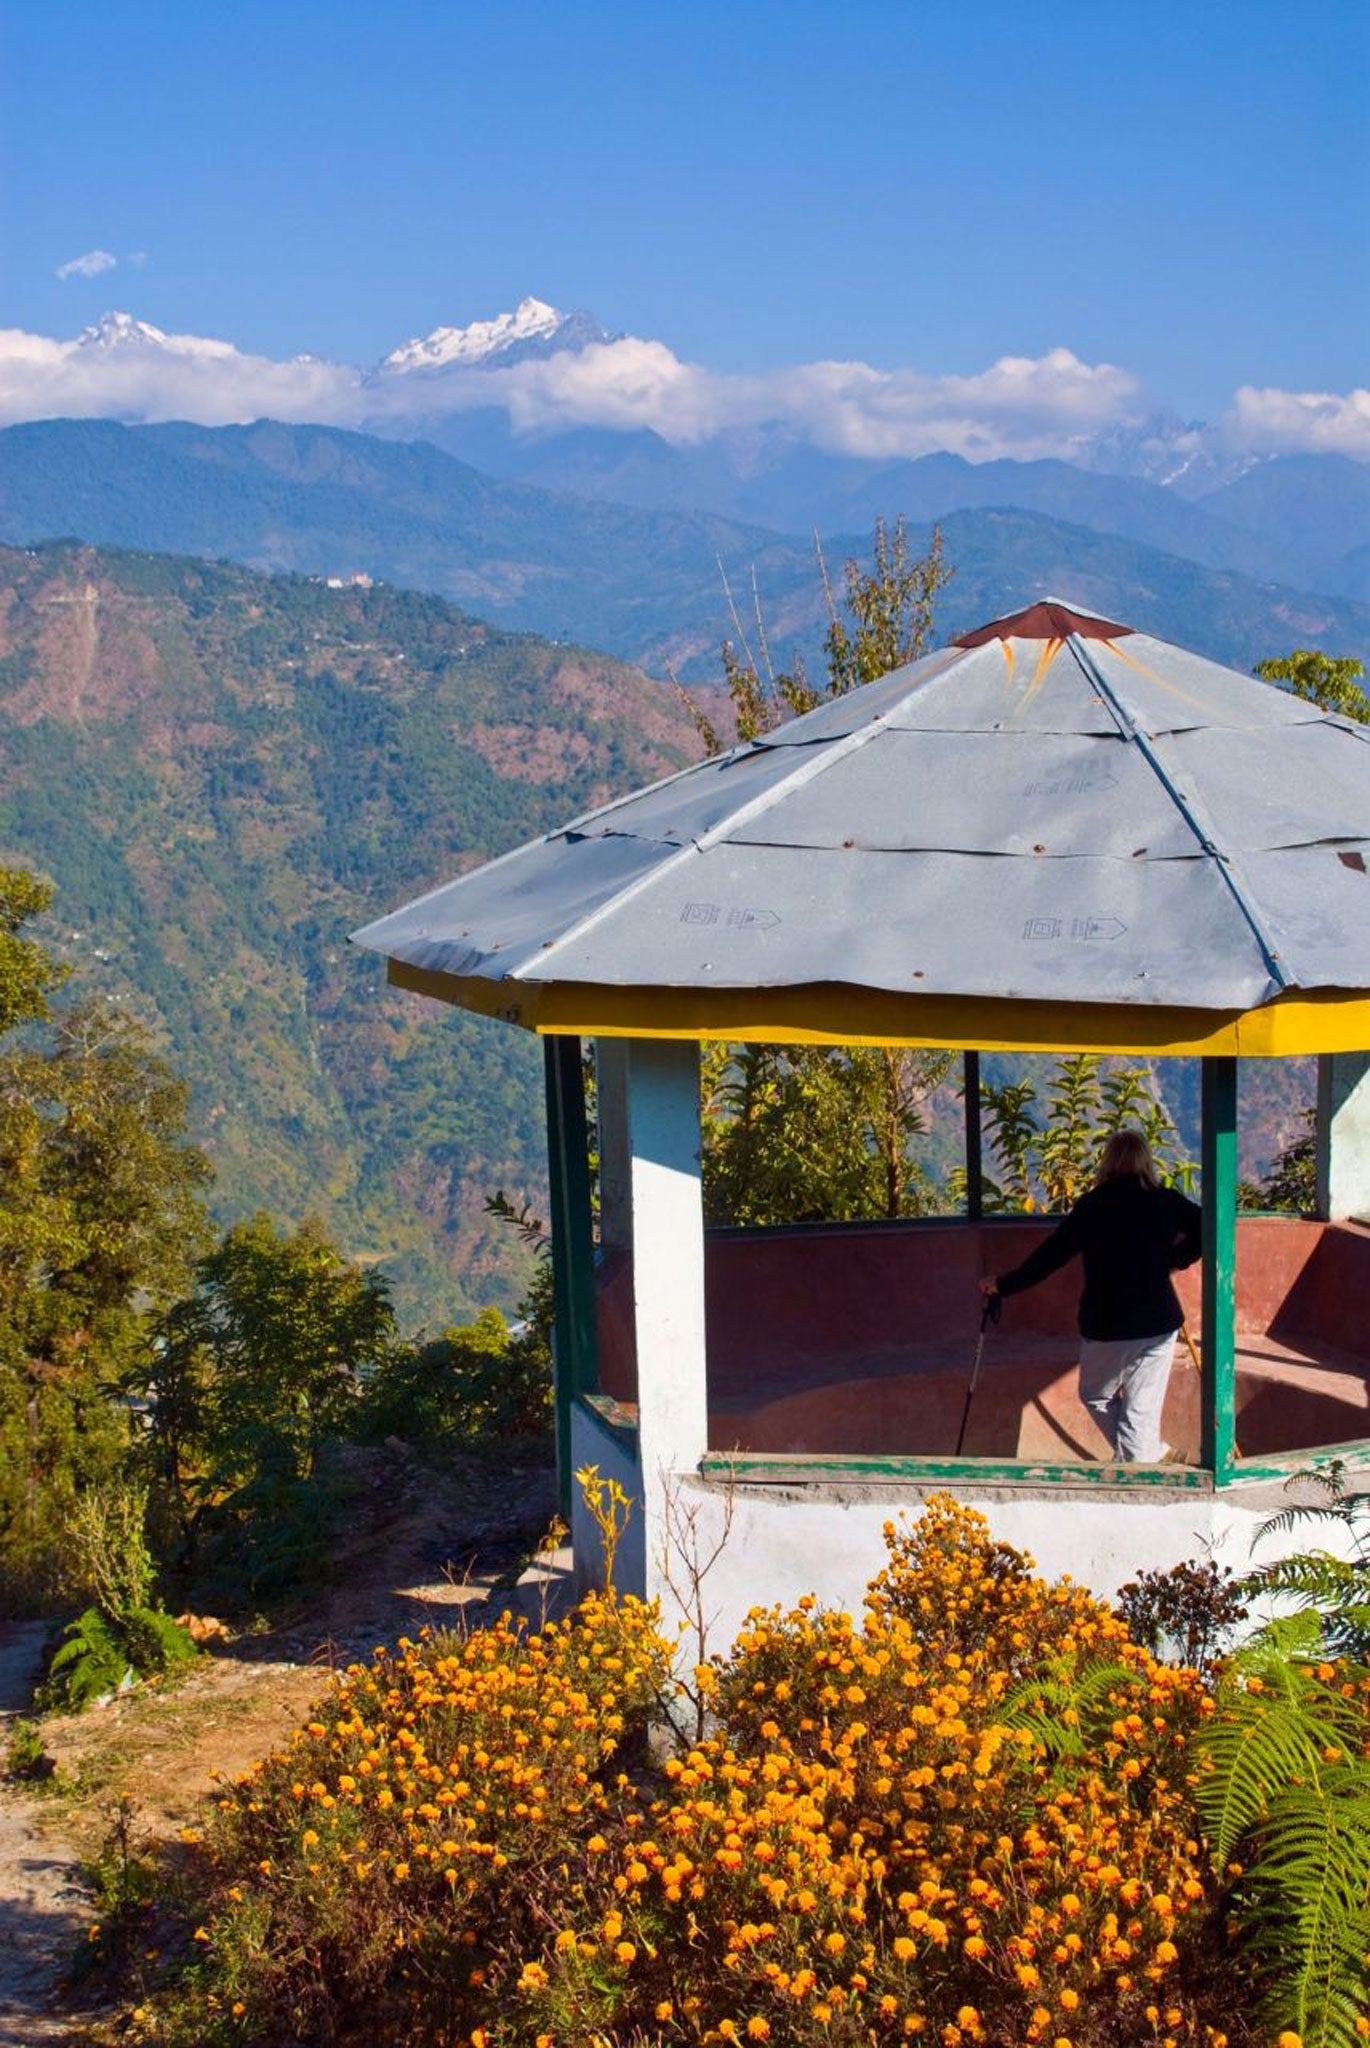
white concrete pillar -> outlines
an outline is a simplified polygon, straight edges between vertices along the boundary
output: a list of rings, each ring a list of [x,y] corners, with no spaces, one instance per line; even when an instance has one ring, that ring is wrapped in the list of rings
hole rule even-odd
[[[695,1469],[707,1447],[707,1399],[704,1306],[704,1260],[698,1048],[690,1041],[628,1040],[627,1084],[632,1206],[633,1277],[640,1443],[644,1475]]]
[[[1329,1219],[1370,1218],[1370,1053],[1334,1053],[1319,1056],[1315,1154],[1318,1214]]]
[[[595,1062],[599,1155],[600,1242],[605,1251],[632,1247],[632,1189],[628,1102],[628,1040],[602,1037],[595,1041]]]
[[[707,1383],[698,1047],[691,1041],[627,1041],[627,1096],[632,1208],[633,1288],[638,1390],[638,1455],[641,1489],[643,1590],[648,1598],[661,1598],[664,1612],[674,1609],[673,1585],[687,1570],[682,1557],[678,1475],[695,1472],[707,1448]]]

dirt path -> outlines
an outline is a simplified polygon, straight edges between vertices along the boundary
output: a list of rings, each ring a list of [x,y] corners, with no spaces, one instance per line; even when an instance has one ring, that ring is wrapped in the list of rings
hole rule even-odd
[[[0,2048],[37,2048],[71,2039],[70,2026],[50,2010],[50,2003],[91,1914],[73,1851],[41,1827],[39,1803],[0,1787]],[[0,1623],[0,1752],[7,1748],[13,1722],[29,1705],[44,1631],[42,1624]]]
[[[203,1821],[204,1799],[218,1777],[232,1779],[279,1746],[332,1681],[332,1671],[420,1629],[474,1626],[507,1605],[535,1620],[541,1609],[559,1607],[569,1594],[570,1558],[564,1550],[526,1569],[530,1552],[553,1519],[555,1484],[545,1453],[514,1453],[495,1461],[453,1461],[446,1472],[415,1471],[391,1507],[391,1473],[377,1486],[378,1508],[359,1517],[353,1541],[334,1557],[331,1586],[282,1627],[215,1643],[183,1682],[170,1689],[136,1687],[96,1711],[45,1719],[43,1745],[57,1767],[56,1789],[37,1798],[0,1785],[0,2048],[73,2048],[90,2038],[90,2019],[55,2003],[62,1979],[93,1915],[79,1878],[79,1863],[107,1841],[116,1805],[130,1812],[133,1844],[139,1852]],[[0,1623],[0,1753],[7,1744],[13,1718],[28,1708],[43,1628]]]

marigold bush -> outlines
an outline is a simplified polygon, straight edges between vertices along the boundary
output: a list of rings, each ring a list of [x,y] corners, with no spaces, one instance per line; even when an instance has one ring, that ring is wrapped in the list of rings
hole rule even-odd
[[[662,1733],[674,1681],[652,1609],[608,1592],[534,1633],[507,1621],[463,1641],[428,1638],[350,1670],[316,1720],[219,1802],[206,1847],[215,1888],[180,1988],[140,2012],[133,2036],[174,2041],[471,2044],[471,2048],[571,2048],[571,2044],[936,2042],[940,2048],[1134,2048],[1237,2048],[1235,1965],[1214,1963],[1224,1924],[1194,1824],[1187,1742],[1211,1704],[1196,1673],[1159,1665],[1106,1606],[1070,1584],[1047,1585],[972,1512],[941,1498],[912,1526],[887,1530],[890,1555],[859,1620],[802,1602],[790,1613],[754,1611],[732,1655],[699,1671],[714,1713],[710,1738],[690,1746]]]

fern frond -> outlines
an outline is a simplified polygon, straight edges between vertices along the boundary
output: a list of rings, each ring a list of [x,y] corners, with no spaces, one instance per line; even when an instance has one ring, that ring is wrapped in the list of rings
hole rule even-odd
[[[1296,1485],[1311,1485],[1322,1495],[1321,1500],[1296,1502],[1281,1510],[1261,1524],[1256,1537],[1258,1543],[1276,1535],[1287,1535],[1306,1522],[1341,1525],[1356,1534],[1359,1522],[1370,1523],[1370,1492],[1351,1493],[1346,1490],[1344,1465],[1339,1459],[1324,1470],[1313,1468],[1296,1474],[1287,1484],[1287,1489]]]
[[[1299,1611],[1319,1615],[1323,1641],[1330,1653],[1360,1659],[1370,1656],[1370,1563],[1349,1561],[1319,1550],[1290,1556],[1253,1571],[1243,1582],[1243,1591],[1252,1595],[1271,1595],[1293,1600]]]
[[[1222,1870],[1241,1841],[1267,1819],[1277,1798],[1291,1785],[1317,1785],[1325,1772],[1328,1748],[1355,1754],[1364,1738],[1362,1710],[1293,1661],[1299,1656],[1318,1655],[1316,1616],[1287,1617],[1232,1660],[1220,1689],[1216,1713],[1196,1739],[1202,1767],[1195,1789],[1196,1801],[1216,1866]],[[1307,1643],[1308,1625],[1313,1627],[1313,1644]]]
[[[1047,1676],[1039,1674],[1017,1686],[1005,1698],[998,1718],[1002,1726],[1031,1733],[1051,1762],[1078,1758],[1095,1750],[1119,1712],[1115,1696],[1120,1687],[1131,1693],[1137,1686],[1137,1674],[1116,1662],[1096,1661],[1074,1670],[1066,1663],[1057,1664]]]
[[[1324,1770],[1321,1782],[1289,1789],[1279,1795],[1262,1830],[1248,1879],[1248,1911],[1244,1917],[1248,1950],[1267,1980],[1263,2009],[1272,2024],[1297,2030],[1308,2048],[1349,2048],[1357,2039],[1354,2023],[1370,2001],[1370,1772],[1358,1764]]]

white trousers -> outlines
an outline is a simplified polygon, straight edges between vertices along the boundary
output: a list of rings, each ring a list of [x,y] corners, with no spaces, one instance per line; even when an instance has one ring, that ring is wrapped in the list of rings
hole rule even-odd
[[[1082,1340],[1080,1356],[1080,1392],[1082,1401],[1097,1422],[1117,1459],[1122,1462],[1159,1463],[1167,1452],[1160,1433],[1161,1416],[1178,1332],[1170,1332],[1162,1336],[1132,1340]]]

